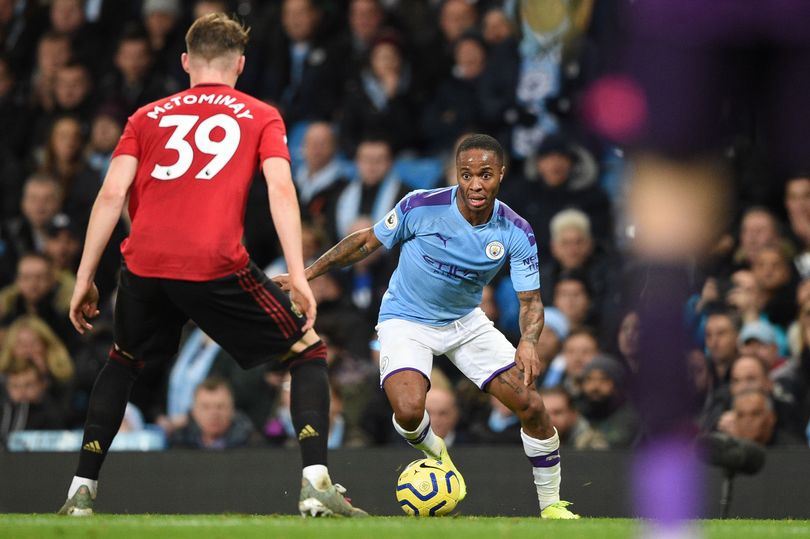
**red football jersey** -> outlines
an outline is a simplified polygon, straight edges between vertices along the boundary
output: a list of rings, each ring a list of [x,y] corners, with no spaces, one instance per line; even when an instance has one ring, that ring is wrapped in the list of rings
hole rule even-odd
[[[240,269],[248,263],[248,255],[241,242],[247,194],[256,168],[268,157],[289,158],[284,123],[276,109],[224,84],[200,84],[192,88],[142,107],[130,117],[113,155],[132,155],[139,160],[137,174],[130,192],[129,211],[132,221],[131,233],[120,247],[129,270],[139,276],[201,281],[223,277]]]

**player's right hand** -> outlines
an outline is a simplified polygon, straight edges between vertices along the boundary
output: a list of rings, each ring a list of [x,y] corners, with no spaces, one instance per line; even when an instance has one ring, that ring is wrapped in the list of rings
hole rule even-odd
[[[290,294],[290,298],[293,303],[306,318],[306,322],[302,330],[304,333],[313,327],[316,318],[317,310],[315,299],[308,282],[304,277],[293,279],[288,277],[287,282],[287,286]]]
[[[70,303],[69,317],[74,327],[80,334],[84,334],[86,330],[94,328],[86,319],[93,318],[99,315],[98,305],[99,293],[95,283],[91,282],[83,282],[77,281],[73,293]]]
[[[290,292],[290,277],[288,273],[284,273],[273,277],[271,279],[282,291],[286,292]]]

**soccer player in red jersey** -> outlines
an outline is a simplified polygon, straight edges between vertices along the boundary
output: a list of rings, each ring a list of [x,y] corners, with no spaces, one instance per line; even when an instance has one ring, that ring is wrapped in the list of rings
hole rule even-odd
[[[80,334],[93,327],[89,321],[98,314],[98,292],[93,280],[102,254],[127,200],[132,223],[130,236],[120,245],[123,259],[116,304],[114,346],[94,385],[89,406],[77,471],[60,514],[92,515],[100,468],[123,417],[128,396],[145,360],[167,360],[176,353],[182,327],[190,318],[246,368],[273,360],[285,362],[291,373],[291,409],[303,459],[303,475],[299,511],[305,515],[365,516],[345,499],[343,488],[331,482],[326,465],[329,398],[325,347],[312,328],[317,308],[303,269],[299,209],[291,176],[284,124],[276,109],[233,88],[244,67],[247,30],[224,14],[208,14],[195,21],[186,35],[187,52],[182,55],[182,65],[190,77],[191,88],[142,107],[129,118],[92,211],[83,254],[70,307],[70,319]],[[272,215],[292,278],[289,298],[253,264],[241,242],[247,193],[257,164],[266,178]]]

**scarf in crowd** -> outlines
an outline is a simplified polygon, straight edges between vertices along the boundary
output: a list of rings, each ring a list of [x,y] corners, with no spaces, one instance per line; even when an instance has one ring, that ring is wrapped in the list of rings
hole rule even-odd
[[[343,190],[338,199],[336,209],[336,224],[338,236],[342,238],[346,236],[351,226],[360,216],[361,201],[363,185],[359,179],[355,179]],[[381,182],[374,201],[370,218],[375,223],[382,219],[394,206],[398,202],[397,197],[401,187],[400,180],[394,172],[390,171],[386,177]]]
[[[308,204],[317,194],[331,186],[341,176],[341,166],[337,159],[333,159],[324,168],[319,171],[314,173],[310,173],[308,165],[304,164],[297,169],[294,179],[300,200],[304,204]]]

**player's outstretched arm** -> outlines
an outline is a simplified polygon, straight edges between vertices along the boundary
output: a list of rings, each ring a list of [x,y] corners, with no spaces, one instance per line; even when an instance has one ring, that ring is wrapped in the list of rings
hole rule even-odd
[[[517,367],[524,373],[524,385],[531,386],[541,373],[542,368],[536,348],[539,337],[544,325],[544,309],[539,289],[530,291],[518,292],[518,296],[520,304],[519,321],[521,333],[521,338],[517,348],[515,359]]]
[[[98,315],[98,291],[94,283],[94,279],[100,259],[116,225],[120,219],[131,186],[136,174],[138,161],[135,157],[128,155],[119,155],[112,160],[105,179],[93,206],[88,224],[84,248],[76,279],[76,283],[71,300],[69,317],[78,332],[82,334],[93,326],[86,320]]]
[[[333,269],[348,266],[367,257],[382,245],[375,235],[372,226],[353,233],[346,237],[316,260],[312,265],[305,269],[306,279],[311,280]],[[288,290],[290,277],[287,273],[271,278],[275,283],[284,290]]]
[[[288,161],[278,157],[271,157],[264,160],[262,167],[268,188],[269,203],[272,217],[282,248],[289,274],[289,285],[290,299],[308,319],[302,330],[307,331],[313,327],[316,316],[316,303],[304,273],[300,211]]]

